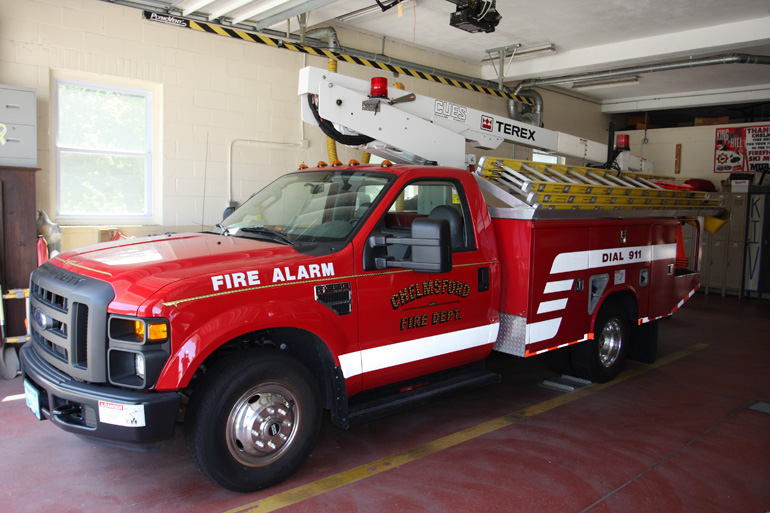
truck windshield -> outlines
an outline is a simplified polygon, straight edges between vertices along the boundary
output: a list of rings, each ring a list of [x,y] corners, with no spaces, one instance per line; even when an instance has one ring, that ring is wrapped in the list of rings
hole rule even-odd
[[[312,171],[295,173],[283,176],[253,196],[218,226],[223,235],[227,235],[268,240],[281,244],[293,244],[299,242],[343,242],[351,236],[368,213],[377,198],[394,177],[389,173],[343,170],[339,171]]]

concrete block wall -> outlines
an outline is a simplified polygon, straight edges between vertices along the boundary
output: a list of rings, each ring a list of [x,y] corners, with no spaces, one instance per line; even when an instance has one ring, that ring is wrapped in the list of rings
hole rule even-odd
[[[122,232],[134,235],[200,229],[220,221],[228,199],[227,168],[231,161],[233,201],[243,201],[258,189],[304,162],[311,166],[320,160],[328,160],[325,137],[317,128],[301,123],[299,98],[296,93],[298,70],[307,64],[326,68],[327,60],[244,41],[143,20],[139,10],[96,0],[0,0],[0,83],[35,88],[38,95],[38,163],[36,204],[49,213],[54,213],[53,134],[51,107],[51,70],[65,70],[162,84],[162,166],[162,220],[159,226],[117,226]],[[606,123],[597,105],[588,106],[577,100],[560,97],[558,107],[546,106],[546,128],[564,123],[570,133],[585,136],[601,132]],[[400,77],[408,90],[471,106],[504,116],[506,112],[505,100],[413,78]],[[385,41],[384,52],[392,57],[472,76],[480,75],[479,66],[417,49],[409,45]],[[338,35],[342,45],[374,53],[383,52],[383,40],[339,29]],[[99,227],[66,227],[63,249],[98,242]],[[341,61],[338,72],[366,79],[386,73]],[[360,157],[360,152],[337,145],[341,161]],[[514,150],[509,144],[491,153],[510,157]]]

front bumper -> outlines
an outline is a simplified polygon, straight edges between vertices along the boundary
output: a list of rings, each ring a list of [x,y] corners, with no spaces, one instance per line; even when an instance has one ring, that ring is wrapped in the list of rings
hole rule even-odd
[[[176,392],[145,392],[131,391],[111,386],[97,385],[75,380],[52,366],[39,356],[31,344],[25,344],[20,351],[21,365],[24,378],[34,386],[38,393],[40,415],[64,430],[99,443],[133,449],[146,450],[151,449],[173,436],[181,396]]]

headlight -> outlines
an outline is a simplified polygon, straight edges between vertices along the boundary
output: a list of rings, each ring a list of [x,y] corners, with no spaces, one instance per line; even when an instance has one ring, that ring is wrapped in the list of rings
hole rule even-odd
[[[168,320],[161,318],[142,318],[120,315],[111,315],[108,322],[108,339],[109,345],[107,356],[108,381],[115,385],[138,389],[151,389],[155,384],[170,355],[170,333]]]
[[[135,362],[135,373],[140,379],[144,380],[145,376],[145,359],[144,355],[140,353],[136,353],[134,358]]]
[[[169,332],[167,320],[148,318],[147,319],[118,316],[111,316],[109,323],[109,336],[112,340],[142,344],[147,343],[161,343],[167,341]]]

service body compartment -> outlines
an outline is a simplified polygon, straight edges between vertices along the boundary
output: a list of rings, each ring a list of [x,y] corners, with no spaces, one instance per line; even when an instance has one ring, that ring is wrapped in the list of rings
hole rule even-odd
[[[699,275],[691,271],[676,268],[679,220],[621,219],[533,220],[493,218],[503,268],[501,314],[501,333],[495,349],[520,356],[529,356],[593,338],[594,319],[607,298],[614,294],[632,295],[636,307],[629,310],[630,321],[635,325],[671,314],[695,290]]]

